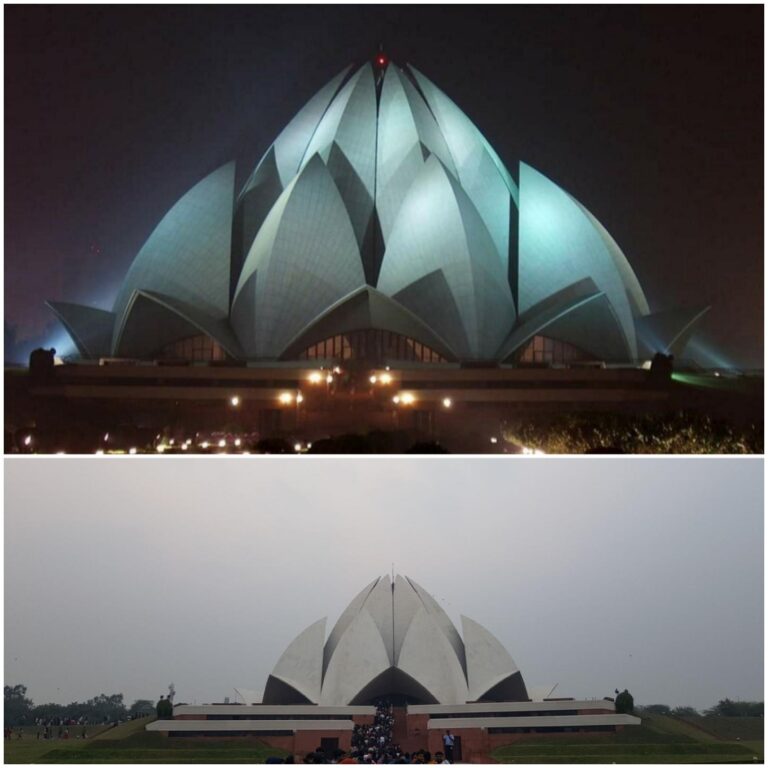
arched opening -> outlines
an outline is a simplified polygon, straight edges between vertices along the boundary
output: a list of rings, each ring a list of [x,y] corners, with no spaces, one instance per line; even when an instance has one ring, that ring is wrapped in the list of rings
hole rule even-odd
[[[166,345],[155,355],[158,360],[181,360],[189,362],[201,362],[222,361],[230,359],[223,347],[217,342],[205,334],[199,334],[181,339]]]
[[[365,360],[375,364],[381,364],[388,360],[427,363],[448,363],[446,359],[436,351],[425,344],[412,338],[394,332],[377,329],[366,329],[333,335],[308,347],[298,354],[299,360]]]
[[[434,696],[423,686],[412,677],[397,667],[390,667],[371,681],[361,690],[357,694],[350,703],[350,705],[373,705],[379,700],[383,699],[396,706],[403,706],[409,704],[434,704],[438,703]]]
[[[596,357],[567,342],[541,335],[535,335],[515,354],[514,359],[517,365],[524,366],[567,365],[577,362],[593,361]]]
[[[270,675],[268,678],[262,698],[262,702],[266,704],[277,705],[313,704],[308,698],[294,687],[280,679]]]

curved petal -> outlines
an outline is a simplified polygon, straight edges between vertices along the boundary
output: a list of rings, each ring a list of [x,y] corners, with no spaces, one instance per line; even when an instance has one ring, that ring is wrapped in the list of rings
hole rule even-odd
[[[431,327],[464,359],[491,359],[514,321],[514,305],[506,276],[490,236],[468,197],[435,157],[430,156],[402,204],[386,249],[377,287],[387,295],[395,297]],[[441,271],[457,307],[463,333],[457,331],[453,317],[442,311],[426,313],[423,305],[408,301],[404,293],[414,283],[437,270]]]
[[[226,320],[207,316],[196,307],[152,291],[136,291],[125,311],[125,319],[119,335],[115,341],[114,354],[134,358],[145,358],[153,356],[164,347],[177,341],[200,334],[205,334],[218,343],[234,359],[242,358],[242,352]]]
[[[505,648],[488,630],[478,623],[462,615],[462,630],[466,651],[469,697],[469,701],[479,701],[492,689],[512,676],[520,674],[518,668]],[[528,700],[527,691],[523,698],[509,700]]]
[[[345,705],[351,703],[362,689],[383,672],[391,667],[390,657],[386,649],[378,626],[367,610],[363,609],[355,617],[340,639],[329,662],[324,679],[320,703]]]
[[[134,260],[124,281],[114,306],[117,319],[114,331],[113,346],[122,333],[126,309],[136,290],[154,291],[198,307],[201,312],[213,317],[226,318],[229,308],[231,239],[235,164],[228,163],[202,180],[183,196],[161,220]]]
[[[290,343],[280,357],[290,360],[311,345],[335,335],[373,328],[389,331],[419,341],[437,352],[450,361],[455,355],[442,339],[437,336],[421,320],[399,303],[369,286],[364,286],[339,301],[319,316]]]
[[[96,308],[65,302],[46,301],[46,303],[62,324],[73,341],[82,359],[96,359],[100,357],[110,355],[113,329],[115,318],[114,313]]]
[[[310,625],[291,642],[278,661],[269,677],[279,680],[299,692],[311,703],[318,703],[321,695],[323,664],[323,644],[325,636],[326,619],[324,618]],[[280,703],[271,701],[269,680],[264,695],[264,703]]]
[[[254,242],[243,269],[233,302],[232,325],[248,358],[276,359],[290,341],[327,307],[365,283],[357,241],[341,197],[321,158],[316,156],[285,190],[272,209]]]
[[[550,295],[584,278],[591,278],[613,307],[627,341],[630,359],[636,358],[634,319],[624,282],[612,254],[600,233],[581,207],[565,192],[539,172],[522,162],[520,168],[520,192],[518,309],[521,314]]]
[[[438,703],[458,703],[467,701],[467,684],[464,672],[448,639],[425,608],[421,607],[411,621],[400,651],[398,662],[398,668],[410,675],[435,697]]]

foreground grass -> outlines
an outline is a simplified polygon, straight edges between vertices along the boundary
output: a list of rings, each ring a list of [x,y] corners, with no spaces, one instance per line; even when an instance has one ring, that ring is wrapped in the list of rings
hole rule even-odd
[[[700,716],[683,718],[688,722],[719,739],[731,741],[740,740],[762,740],[764,733],[764,723],[763,718],[753,717],[714,717]]]
[[[198,763],[252,763],[264,762],[270,755],[285,755],[283,751],[269,747],[254,739],[216,739],[168,738],[156,733],[147,733],[145,727],[153,718],[144,718],[112,727],[88,727],[89,739],[74,739],[80,728],[70,728],[73,738],[63,740],[37,741],[35,728],[26,728],[23,739],[5,742],[4,757],[6,763]]]
[[[644,719],[642,726],[628,727],[623,731],[616,733],[574,735],[573,739],[563,738],[554,739],[543,736],[532,736],[493,751],[493,759],[506,763],[740,763],[763,762],[763,741],[754,737],[755,723],[740,725],[754,736],[751,740],[720,739],[711,731],[704,731],[698,724],[672,717],[654,716]],[[727,732],[732,733],[740,727],[731,723]],[[741,721],[748,718],[733,718]]]
[[[72,738],[65,740],[56,739],[50,740],[37,739],[36,734],[43,729],[33,726],[27,726],[23,728],[23,738],[4,741],[4,762],[21,763],[39,762],[42,756],[54,749],[60,749],[64,751],[79,751],[104,735],[108,730],[120,730],[130,724],[126,724],[115,729],[111,725],[103,726],[86,726],[88,738],[84,740],[76,738],[82,731],[82,727],[74,726],[69,728]],[[139,721],[144,727],[149,721],[149,717]],[[53,731],[58,731],[54,726]]]
[[[222,739],[166,738],[157,733],[148,733],[143,730],[147,720],[128,725],[136,726],[126,733],[124,726],[108,731],[93,739],[25,743],[25,740],[5,742],[5,763],[70,763],[83,764],[114,763],[263,763],[267,757],[274,755],[283,756],[285,752],[267,746],[256,740],[244,738]]]

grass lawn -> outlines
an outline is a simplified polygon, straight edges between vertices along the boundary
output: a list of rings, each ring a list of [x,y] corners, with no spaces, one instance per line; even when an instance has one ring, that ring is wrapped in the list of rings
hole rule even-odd
[[[764,735],[764,718],[752,717],[710,717],[700,716],[683,718],[688,722],[720,739],[731,741],[740,740],[762,740]]]
[[[57,740],[39,743],[32,733],[32,739],[6,742],[4,755],[6,763],[250,763],[264,762],[270,755],[285,755],[283,751],[269,747],[254,739],[220,739],[168,738],[156,733],[148,733],[143,729],[149,720],[145,719],[130,723],[105,731],[92,739],[82,740]]]
[[[544,736],[531,736],[494,751],[493,758],[502,763],[690,763],[763,762],[763,740],[754,735],[754,723],[731,724],[728,733],[733,733],[740,728],[752,734],[752,739],[719,738],[712,730],[705,731],[697,724],[673,717],[651,716],[643,719],[642,726],[628,727],[623,731],[616,733],[574,735],[571,739],[562,737],[555,739]],[[755,720],[752,718],[732,718],[736,720]]]

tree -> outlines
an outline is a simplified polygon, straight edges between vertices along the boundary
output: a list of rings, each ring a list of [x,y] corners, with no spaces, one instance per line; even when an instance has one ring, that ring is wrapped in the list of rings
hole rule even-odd
[[[115,722],[127,718],[127,711],[123,699],[123,693],[118,694],[101,694],[86,702],[85,706],[90,710],[92,720],[99,721]]]
[[[129,717],[133,718],[137,718],[151,716],[155,714],[156,710],[155,706],[151,700],[138,699],[132,704],[128,710]]]
[[[763,702],[756,702],[734,701],[727,698],[718,702],[718,704],[704,712],[705,716],[712,717],[762,717],[764,708]]]
[[[632,714],[634,711],[634,699],[627,689],[625,689],[615,697],[615,709],[617,714]]]
[[[677,717],[685,718],[686,717],[695,717],[699,716],[699,712],[695,708],[688,706],[684,706],[680,707],[677,707],[672,710],[671,714]]]
[[[165,696],[161,696],[156,706],[156,710],[158,719],[172,719],[173,715],[173,706],[170,700],[165,698]]]
[[[33,705],[32,701],[26,697],[27,688],[23,685],[19,684],[14,686],[4,685],[4,718],[6,726],[11,726],[20,725],[31,721],[31,713]]]
[[[664,704],[652,704],[650,705],[644,705],[642,708],[643,712],[650,714],[659,715],[668,715],[672,712],[669,706]]]

